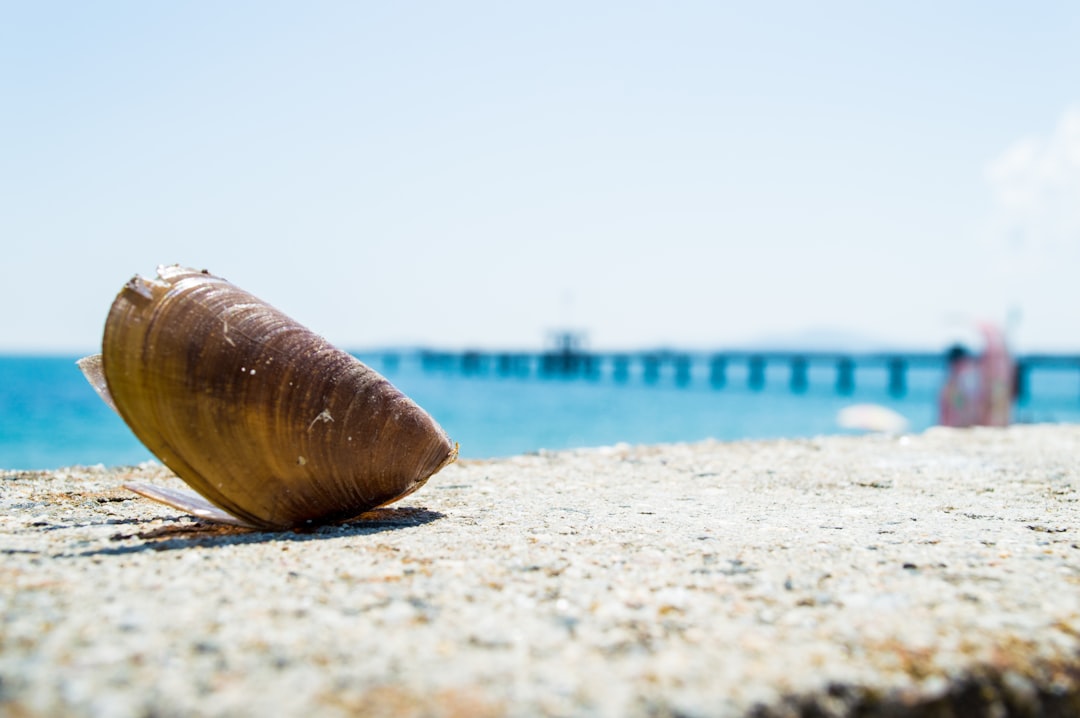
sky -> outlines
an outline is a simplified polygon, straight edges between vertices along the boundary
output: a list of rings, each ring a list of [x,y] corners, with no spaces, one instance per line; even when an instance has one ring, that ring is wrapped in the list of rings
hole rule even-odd
[[[74,2],[0,2],[0,352],[83,352],[98,347],[108,307],[126,279],[172,262],[209,270],[247,289],[343,347],[541,348],[563,327],[583,331],[594,349],[724,348],[818,337],[933,350],[969,336],[977,320],[1006,323],[1016,351],[1080,351],[1080,3],[1064,2],[546,2]]]

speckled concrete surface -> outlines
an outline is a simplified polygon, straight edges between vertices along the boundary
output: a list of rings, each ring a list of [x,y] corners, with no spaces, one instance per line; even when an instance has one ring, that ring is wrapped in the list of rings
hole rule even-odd
[[[406,501],[345,525],[304,533],[255,533],[204,524],[123,491],[123,479],[170,480],[160,467],[0,473],[0,713],[11,715],[206,716],[289,715],[688,715],[699,716],[894,715],[1076,715],[1080,708],[1080,428],[1076,427],[1017,427],[1007,430],[936,430],[915,436],[605,448],[455,464]]]

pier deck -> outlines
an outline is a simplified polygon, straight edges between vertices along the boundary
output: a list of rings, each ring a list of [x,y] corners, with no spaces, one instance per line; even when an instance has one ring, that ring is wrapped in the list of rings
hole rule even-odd
[[[714,388],[721,389],[728,385],[730,368],[738,366],[745,368],[747,386],[757,391],[766,387],[768,366],[788,366],[788,385],[795,393],[808,389],[810,367],[832,367],[835,373],[834,387],[838,393],[849,394],[855,391],[857,371],[870,368],[885,369],[888,374],[888,388],[893,397],[906,394],[908,371],[915,368],[945,370],[948,365],[943,352],[865,352],[774,350],[681,351],[669,349],[631,352],[591,352],[569,347],[549,352],[477,351],[452,352],[435,350],[421,350],[419,359],[427,370],[460,372],[467,375],[494,373],[502,375],[540,376],[595,379],[606,375],[616,381],[626,381],[635,375],[647,383],[654,383],[667,375],[677,384],[684,385],[703,375]],[[1080,392],[1080,355],[1050,354],[1029,354],[1016,357],[1016,393],[1019,398],[1026,397],[1032,372],[1065,371],[1076,373]]]

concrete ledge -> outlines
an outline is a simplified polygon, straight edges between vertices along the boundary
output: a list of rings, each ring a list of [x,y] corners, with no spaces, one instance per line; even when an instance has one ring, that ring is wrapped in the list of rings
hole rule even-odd
[[[364,520],[307,533],[255,533],[206,525],[125,492],[119,482],[132,478],[171,481],[158,467],[0,473],[0,712],[8,715],[209,716],[282,715],[521,715],[864,716],[1080,716],[1080,428],[1046,426],[991,430],[935,430],[917,436],[604,448],[453,465],[402,505],[370,513]]]

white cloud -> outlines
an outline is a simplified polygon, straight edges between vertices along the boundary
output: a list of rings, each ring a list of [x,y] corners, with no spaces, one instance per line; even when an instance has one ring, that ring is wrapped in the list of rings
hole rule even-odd
[[[985,177],[994,196],[995,204],[988,246],[991,272],[977,288],[985,305],[995,305],[1021,319],[1020,343],[1039,349],[1075,351],[1080,341],[1080,321],[1074,311],[1080,300],[1080,287],[1074,279],[1080,263],[1080,105],[1075,105],[1064,112],[1050,133],[1019,139],[986,166]]]
[[[1074,106],[1065,112],[1049,136],[1023,138],[1014,144],[986,166],[986,178],[995,194],[1000,230],[1004,232],[1011,250],[1019,255],[1013,258],[1028,263],[1042,264],[1047,261],[1058,262],[1080,250],[1080,106]]]

